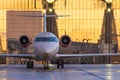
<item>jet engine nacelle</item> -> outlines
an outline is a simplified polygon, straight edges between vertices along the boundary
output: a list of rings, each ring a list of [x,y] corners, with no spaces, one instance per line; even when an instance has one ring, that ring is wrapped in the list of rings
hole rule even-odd
[[[67,47],[72,43],[70,42],[72,42],[70,37],[67,35],[63,35],[60,39],[60,44],[61,46],[66,48]]]
[[[31,41],[31,40],[28,36],[24,35],[23,35],[19,38],[19,42],[22,47],[28,47],[30,45]]]

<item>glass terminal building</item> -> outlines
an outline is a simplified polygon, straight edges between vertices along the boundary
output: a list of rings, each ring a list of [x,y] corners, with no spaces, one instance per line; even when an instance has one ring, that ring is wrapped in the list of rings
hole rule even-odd
[[[65,14],[66,15],[71,15],[68,17],[58,17],[58,19],[56,19],[56,22],[52,21],[52,27],[50,31],[52,32],[52,29],[54,32],[54,28],[56,29],[55,31],[57,31],[57,36],[59,37],[65,34],[69,35],[71,37],[72,41],[79,42],[83,42],[83,40],[89,40],[90,43],[98,43],[98,39],[99,40],[102,33],[102,28],[104,20],[104,11],[106,8],[106,3],[101,0],[102,1],[98,0],[57,0],[53,5],[54,10],[56,15],[61,15]],[[22,17],[19,15],[24,15],[30,14],[30,15],[34,14],[37,15],[41,15],[44,13],[45,7],[44,8],[45,3],[44,0],[1,0],[0,3],[0,42],[1,50],[7,51],[7,40],[10,38],[14,38],[18,39],[21,35],[29,35],[32,39],[33,40],[34,38],[38,33],[43,31],[42,24],[43,19],[38,17]],[[119,38],[120,32],[120,4],[119,6],[120,0],[114,0],[112,4],[112,7],[114,15],[114,20],[116,31],[118,42],[118,46],[120,46],[120,36]],[[57,25],[57,29],[55,26],[53,25]]]

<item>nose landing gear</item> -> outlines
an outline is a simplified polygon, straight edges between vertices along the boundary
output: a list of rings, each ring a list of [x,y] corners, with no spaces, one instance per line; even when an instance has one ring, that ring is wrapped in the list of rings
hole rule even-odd
[[[42,63],[44,65],[44,69],[49,69],[49,64],[48,60],[43,60]]]
[[[47,53],[44,57],[44,62],[43,60],[44,64],[43,62],[44,66],[44,69],[49,69],[49,65],[48,58],[49,58]]]
[[[44,68],[45,69],[49,69],[48,60],[46,63],[45,61]]]

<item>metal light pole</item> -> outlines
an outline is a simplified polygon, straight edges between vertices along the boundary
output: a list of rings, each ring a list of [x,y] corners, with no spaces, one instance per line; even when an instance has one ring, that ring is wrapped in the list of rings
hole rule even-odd
[[[47,27],[47,31],[50,32],[54,33],[57,37],[59,37],[58,34],[58,29],[57,24],[56,17],[48,17],[46,18],[47,24],[46,23]],[[44,6],[45,11],[46,9],[46,14],[49,15],[56,15],[54,7],[54,5],[56,1],[57,0],[44,0],[45,5]]]
[[[102,52],[105,53],[111,53],[111,52],[115,53],[116,51],[115,50],[117,49],[115,49],[118,44],[117,35],[116,31],[116,27],[115,22],[114,15],[112,7],[112,4],[113,0],[101,0],[104,1],[106,4],[106,8],[104,12],[103,22],[101,34],[101,39],[103,47],[103,48]],[[111,57],[107,56],[107,62],[110,63],[110,58]],[[112,46],[114,46],[114,49],[111,49]]]

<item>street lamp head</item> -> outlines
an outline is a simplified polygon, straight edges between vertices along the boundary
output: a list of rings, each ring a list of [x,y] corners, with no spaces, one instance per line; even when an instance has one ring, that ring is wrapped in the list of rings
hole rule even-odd
[[[57,0],[46,0],[47,3],[51,4],[55,2]]]
[[[51,8],[47,9],[50,11],[48,12],[53,12],[53,9]]]
[[[111,12],[111,9],[109,8],[106,10],[109,12]]]
[[[114,0],[105,0],[105,2],[110,3],[114,2],[112,1]]]
[[[115,0],[101,0],[104,1],[106,3],[107,7],[107,12],[111,12],[112,2]]]

